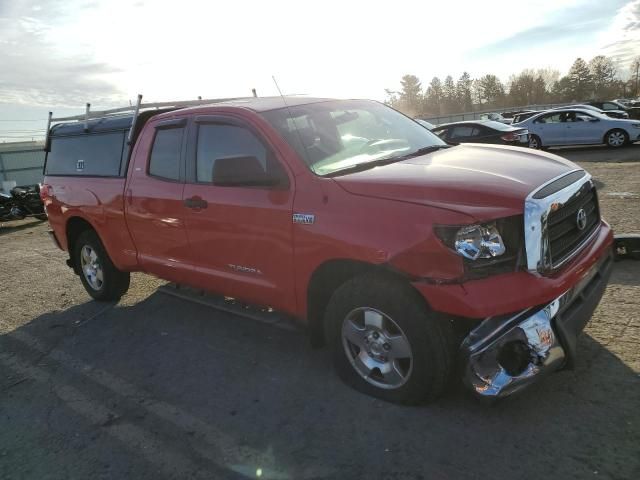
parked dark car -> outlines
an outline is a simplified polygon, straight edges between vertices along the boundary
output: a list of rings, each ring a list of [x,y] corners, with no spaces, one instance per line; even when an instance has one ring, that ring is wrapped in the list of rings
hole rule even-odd
[[[573,105],[558,107],[554,108],[554,110],[563,110],[584,109],[601,113],[606,115],[612,118],[623,119],[629,119],[629,114],[622,110],[604,110],[598,107],[592,105],[586,104],[577,104]]]
[[[515,127],[500,122],[489,120],[478,120],[476,121],[468,121],[458,122],[440,125],[431,131],[437,135],[442,139],[451,144],[468,143],[479,143],[502,144],[516,146],[528,146],[528,133],[527,129]]]
[[[525,110],[527,111],[522,111],[514,115],[512,124],[515,124],[525,120],[535,114],[539,113],[541,111],[531,110]]]
[[[605,111],[616,110],[622,111],[627,113],[631,119],[640,119],[640,107],[632,107],[624,105],[616,101],[596,101],[592,102],[588,102],[588,105],[592,105]]]
[[[531,111],[533,110],[511,110],[513,111],[502,112],[501,114],[504,118],[511,119],[512,119],[519,114],[526,113]]]

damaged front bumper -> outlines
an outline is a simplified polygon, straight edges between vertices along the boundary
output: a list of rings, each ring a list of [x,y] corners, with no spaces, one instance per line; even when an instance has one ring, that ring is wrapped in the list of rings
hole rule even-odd
[[[487,318],[471,331],[461,345],[464,370],[463,382],[480,397],[492,399],[508,396],[524,388],[545,374],[566,367],[572,367],[575,356],[577,338],[591,317],[603,294],[612,269],[612,252],[608,251],[592,268],[579,283],[546,305],[526,309],[515,314]]]

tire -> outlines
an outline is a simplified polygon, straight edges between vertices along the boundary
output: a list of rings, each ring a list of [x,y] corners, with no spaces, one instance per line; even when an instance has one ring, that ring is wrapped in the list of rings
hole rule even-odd
[[[409,286],[395,279],[374,275],[363,275],[347,281],[335,291],[326,310],[324,322],[326,334],[332,353],[334,367],[342,380],[360,392],[394,403],[411,405],[430,401],[439,397],[443,392],[454,367],[454,353],[452,324],[447,319],[439,318],[428,310],[422,298]]]
[[[542,143],[540,137],[536,135],[530,135],[529,140],[529,148],[536,149],[542,149]]]
[[[117,301],[127,292],[130,282],[130,274],[117,269],[113,264],[97,234],[92,230],[85,230],[80,234],[73,247],[73,261],[85,289],[89,295],[98,301]]]
[[[627,133],[623,130],[619,129],[613,129],[606,133],[604,137],[604,142],[608,147],[613,148],[619,148],[624,146],[629,143],[629,137]]]

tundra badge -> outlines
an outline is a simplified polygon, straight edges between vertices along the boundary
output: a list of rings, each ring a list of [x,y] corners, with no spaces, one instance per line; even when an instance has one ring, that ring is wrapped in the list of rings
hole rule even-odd
[[[307,214],[295,213],[293,215],[293,223],[309,225],[314,223],[315,221],[315,215],[311,214]]]

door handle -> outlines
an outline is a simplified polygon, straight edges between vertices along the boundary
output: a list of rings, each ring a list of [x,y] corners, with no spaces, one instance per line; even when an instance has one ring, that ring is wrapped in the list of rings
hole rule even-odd
[[[208,202],[200,197],[196,196],[193,197],[185,199],[183,203],[184,203],[185,207],[193,209],[202,209],[207,208],[208,204]]]

